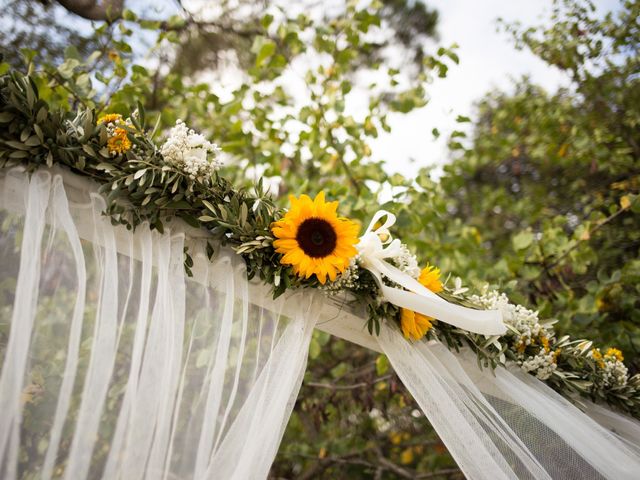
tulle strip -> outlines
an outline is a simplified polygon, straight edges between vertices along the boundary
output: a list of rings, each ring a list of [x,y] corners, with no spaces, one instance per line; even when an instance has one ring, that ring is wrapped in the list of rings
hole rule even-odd
[[[30,178],[18,169],[0,175],[0,412],[0,478],[131,479],[266,479],[300,388],[312,331],[320,315],[335,318],[336,310],[318,293],[293,293],[272,301],[269,288],[247,282],[244,262],[231,251],[219,248],[212,262],[205,255],[206,235],[179,225],[168,225],[163,236],[142,225],[134,233],[113,225],[101,213],[106,206],[91,182],[61,171],[38,171]],[[468,479],[635,479],[640,471],[640,423],[605,407],[580,400],[579,409],[535,378],[517,369],[480,370],[471,351],[451,352],[440,343],[407,342],[394,327],[384,327],[377,341]],[[184,275],[183,254],[186,247],[194,259],[193,278]]]
[[[437,342],[409,344],[392,328],[385,328],[379,339],[380,345],[403,382],[412,394],[467,477],[475,479],[603,479],[635,479],[640,471],[640,424],[631,418],[594,404],[583,404],[588,415],[540,381],[516,367],[512,369],[480,370],[474,354],[466,349],[456,354]]]
[[[0,478],[130,479],[265,479],[278,447],[302,381],[310,338],[320,309],[317,295],[299,294],[273,301],[264,288],[247,283],[244,262],[232,252],[221,248],[212,263],[205,254],[205,241],[176,227],[161,235],[142,225],[134,233],[113,225],[102,213],[106,205],[90,183],[60,172],[38,171],[31,177],[15,170],[0,176],[0,357],[2,361],[0,393]],[[183,252],[187,247],[196,264],[193,278],[184,275]]]

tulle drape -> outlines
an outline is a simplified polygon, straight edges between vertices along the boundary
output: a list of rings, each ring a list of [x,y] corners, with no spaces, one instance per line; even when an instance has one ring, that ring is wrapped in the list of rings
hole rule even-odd
[[[121,227],[114,227],[102,213],[106,205],[90,183],[66,173],[36,172],[30,180],[23,172],[12,171],[0,178],[0,357],[3,361],[0,382],[0,478],[143,479],[265,478],[276,453],[304,374],[310,337],[320,309],[313,295],[302,294],[272,302],[268,290],[248,283],[242,259],[227,249],[220,249],[212,263],[206,256],[204,240],[169,227],[162,236],[143,225],[134,234]],[[193,279],[184,275],[183,252],[187,246],[194,260]]]
[[[408,344],[398,333],[387,327],[381,334],[379,342],[403,382],[412,394],[467,477],[475,479],[635,479],[640,477],[640,457],[637,449],[640,444],[640,425],[635,420],[594,404],[584,405],[594,418],[600,413],[599,424],[536,378],[514,366],[512,370],[499,367],[493,371],[479,368],[474,354],[466,349],[456,354],[437,342]]]
[[[396,327],[384,325],[379,338],[365,332],[365,313],[347,309],[341,301],[310,292],[287,294],[273,302],[269,288],[246,281],[244,262],[230,250],[219,248],[212,262],[205,256],[206,234],[182,225],[168,225],[163,236],[142,225],[133,234],[101,214],[106,204],[92,183],[62,170],[40,170],[31,177],[16,169],[0,176],[0,479],[258,479],[267,477],[302,380],[312,329],[316,327],[385,353],[467,477],[475,479],[640,479],[640,427],[637,421],[599,405],[582,402],[580,409],[519,368],[480,370],[471,351],[455,353],[436,342],[406,342]],[[185,247],[194,259],[193,278],[185,275],[183,265]]]

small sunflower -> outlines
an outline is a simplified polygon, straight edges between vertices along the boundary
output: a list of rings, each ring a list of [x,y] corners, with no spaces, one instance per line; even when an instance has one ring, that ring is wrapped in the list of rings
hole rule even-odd
[[[622,362],[624,359],[622,352],[619,349],[615,348],[608,348],[606,352],[605,353],[605,357],[609,357],[614,358],[618,361]]]
[[[122,117],[120,114],[114,113],[110,113],[112,114],[105,114],[99,117],[97,121],[97,124],[106,124],[113,123],[115,124],[122,123]]]
[[[418,313],[407,309],[401,309],[401,313],[400,322],[402,331],[406,339],[419,340],[431,329],[433,318]],[[424,286],[433,292],[437,293],[443,290],[443,286],[440,280],[440,272],[439,268],[433,266],[427,265],[422,271],[418,281]]]
[[[418,280],[419,282],[430,290],[435,293],[439,293],[443,290],[443,286],[440,280],[440,276],[441,274],[440,269],[434,266],[427,265],[422,271]]]
[[[108,139],[107,143],[107,147],[110,153],[114,155],[121,154],[126,152],[131,149],[132,144],[127,135],[127,131],[121,128],[116,128],[113,133]]]
[[[359,226],[353,221],[337,216],[338,202],[325,202],[324,192],[320,192],[313,201],[308,195],[301,195],[299,199],[293,196],[289,197],[291,207],[284,217],[272,224],[272,231],[275,237],[274,246],[277,252],[284,255],[280,261],[283,264],[292,266],[295,273],[306,278],[315,274],[320,283],[325,284],[328,276],[331,281],[335,281],[338,273],[344,272],[357,252],[355,246],[359,241],[358,236]]]
[[[595,348],[591,350],[591,358],[593,358],[596,362],[600,368],[604,368],[605,366],[602,353],[601,353],[599,348]]]
[[[406,339],[419,340],[432,328],[432,318],[407,309],[402,308],[401,311],[401,329]]]

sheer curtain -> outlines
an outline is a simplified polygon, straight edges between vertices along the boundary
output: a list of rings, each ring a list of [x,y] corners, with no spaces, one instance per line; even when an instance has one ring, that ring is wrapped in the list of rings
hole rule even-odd
[[[437,342],[409,344],[392,328],[384,328],[379,339],[379,344],[403,382],[412,394],[467,477],[475,479],[627,479],[640,479],[640,424],[631,418],[594,404],[584,404],[587,415],[536,378],[514,366],[512,370],[498,367],[495,371],[479,368],[474,354],[466,349],[456,354]]]
[[[480,370],[471,351],[451,352],[440,343],[407,342],[395,327],[384,326],[379,338],[365,333],[365,314],[344,308],[344,303],[311,292],[288,294],[273,302],[269,288],[246,281],[243,259],[221,247],[212,262],[205,255],[206,234],[179,224],[167,226],[163,236],[142,225],[134,234],[101,215],[105,203],[91,182],[60,170],[39,170],[31,178],[17,169],[0,175],[0,478],[7,479],[259,479],[267,476],[302,381],[311,334],[314,326],[384,352],[468,478],[479,479],[640,479],[640,425],[636,420],[584,401],[579,409],[535,378],[517,369]],[[187,246],[194,260],[193,278],[184,274],[183,253]]]
[[[128,479],[242,479],[265,478],[276,453],[303,377],[310,338],[320,308],[314,295],[298,294],[272,301],[268,289],[247,283],[243,260],[227,249],[220,249],[212,263],[205,255],[205,242],[199,232],[176,226],[168,228],[162,236],[142,224],[134,234],[101,215],[105,205],[92,184],[63,171],[37,171],[31,178],[17,169],[0,176],[0,357],[3,361],[0,379],[0,478]],[[191,279],[183,273],[183,248],[188,247],[195,263]]]

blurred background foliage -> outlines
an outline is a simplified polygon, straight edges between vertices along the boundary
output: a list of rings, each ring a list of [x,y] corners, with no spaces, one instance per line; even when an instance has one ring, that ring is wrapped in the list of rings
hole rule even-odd
[[[460,129],[449,137],[450,161],[440,172],[433,165],[418,169],[411,179],[393,172],[393,164],[377,157],[368,144],[383,131],[389,132],[389,114],[408,113],[427,104],[430,80],[445,75],[459,61],[454,46],[437,46],[437,13],[426,4],[409,0],[301,2],[179,0],[162,9],[145,0],[3,0],[0,73],[13,66],[36,74],[42,98],[72,110],[79,105],[127,114],[140,100],[161,135],[179,118],[222,146],[226,163],[222,173],[241,186],[263,177],[284,206],[287,194],[326,192],[328,197],[340,200],[342,213],[364,223],[380,207],[399,215],[394,233],[412,247],[423,262],[429,261],[477,288],[488,282],[508,293],[512,300],[540,310],[542,317],[558,319],[558,330],[622,349],[633,374],[638,371],[640,342],[640,200],[640,56],[640,3],[622,1],[615,14],[597,15],[592,4],[582,0],[557,0],[547,21],[542,27],[501,24],[516,48],[528,49],[542,60],[566,73],[568,86],[550,93],[523,77],[508,91],[494,91],[479,99],[473,118],[459,117]],[[272,471],[273,478],[462,478],[460,471],[383,356],[316,331],[312,342],[305,381]]]

